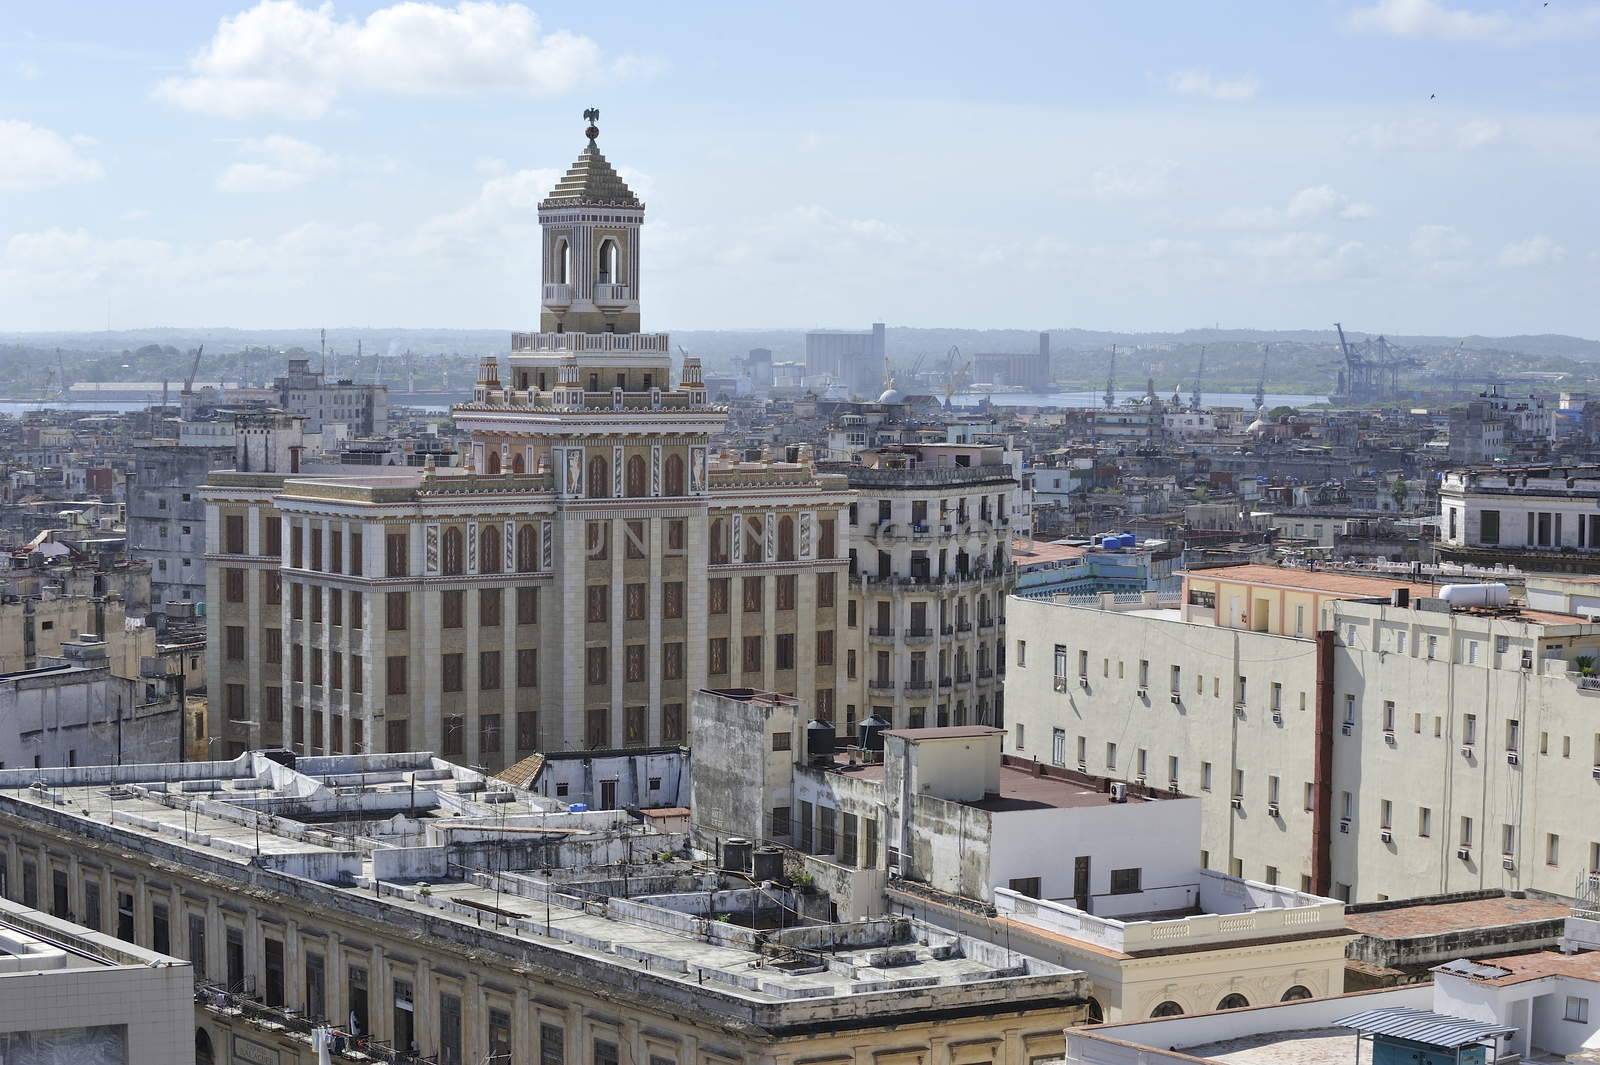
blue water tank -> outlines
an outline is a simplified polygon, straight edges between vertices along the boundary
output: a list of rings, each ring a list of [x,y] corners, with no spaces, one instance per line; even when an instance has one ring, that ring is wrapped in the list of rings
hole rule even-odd
[[[1136,535],[1132,533],[1123,533],[1119,538],[1120,546],[1127,548],[1132,548],[1136,545],[1137,539]]]
[[[587,812],[589,808],[587,804],[583,802],[569,804],[569,811],[578,813]]]

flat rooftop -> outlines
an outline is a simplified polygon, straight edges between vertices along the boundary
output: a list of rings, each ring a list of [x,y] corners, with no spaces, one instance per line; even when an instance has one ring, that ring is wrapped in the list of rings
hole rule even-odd
[[[1354,573],[1247,563],[1185,571],[1184,576],[1189,579],[1249,584],[1294,590],[1314,591],[1323,594],[1351,598],[1388,598],[1394,590],[1407,589],[1413,597],[1435,597],[1440,585],[1416,583]]]
[[[1402,905],[1363,912],[1346,912],[1346,925],[1351,931],[1384,939],[1404,939],[1566,918],[1571,912],[1571,904],[1538,898],[1503,895],[1499,897],[1443,901],[1413,906]]]
[[[806,900],[790,892],[786,900],[713,862],[692,848],[687,832],[664,832],[624,811],[576,810],[424,753],[296,758],[292,766],[251,751],[231,761],[0,771],[0,817],[96,840],[250,888],[287,891],[312,908],[331,908],[403,931],[460,938],[464,949],[483,949],[484,923],[493,925],[488,949],[501,949],[511,965],[545,952],[544,965],[585,972],[590,980],[681,1000],[685,987],[707,1015],[761,1025],[866,1023],[900,1011],[1068,1000],[1087,994],[1082,975],[902,916],[842,925],[807,916]]]
[[[1357,1033],[1337,1026],[1248,1036],[1192,1046],[1175,1048],[1181,1052],[1202,1059],[1234,1065],[1348,1065],[1357,1059]]]
[[[1552,950],[1500,957],[1478,962],[1448,963],[1437,968],[1490,986],[1507,986],[1551,976],[1561,976],[1600,984],[1600,951],[1582,951],[1568,955]]]

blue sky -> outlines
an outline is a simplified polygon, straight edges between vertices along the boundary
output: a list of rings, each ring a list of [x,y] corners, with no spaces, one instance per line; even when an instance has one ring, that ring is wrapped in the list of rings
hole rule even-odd
[[[1296,0],[1292,3],[692,4],[529,5],[480,3],[0,3],[0,330],[188,325],[526,327],[536,315],[536,201],[581,148],[582,108],[601,107],[601,147],[648,201],[643,292],[647,325],[664,328],[893,324],[1046,328],[1324,327],[1335,318],[1364,331],[1454,333],[1560,332],[1600,337],[1600,214],[1593,206],[1600,153],[1600,3],[1530,0]]]

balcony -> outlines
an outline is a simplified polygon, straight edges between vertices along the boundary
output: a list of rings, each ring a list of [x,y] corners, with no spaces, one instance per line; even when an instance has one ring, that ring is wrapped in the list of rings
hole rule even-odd
[[[958,674],[956,679],[958,684],[965,685],[970,685],[973,680],[973,675],[969,672],[963,672]]]
[[[925,678],[914,678],[905,682],[904,687],[905,691],[923,691],[930,690],[932,686],[931,679]]]
[[[940,679],[939,684],[941,688],[948,688],[952,686],[953,682],[952,678],[949,676],[945,676]]]
[[[893,691],[896,686],[896,682],[891,678],[886,678],[881,677],[871,679],[868,685],[871,690]]]
[[[512,353],[632,353],[670,355],[670,335],[665,333],[513,333]]]
[[[968,633],[972,631],[973,627],[972,623],[969,621],[959,621],[956,626],[957,633]]]
[[[893,641],[895,635],[895,631],[893,627],[879,627],[875,626],[869,629],[869,637],[875,640],[886,641]]]
[[[980,631],[993,629],[995,625],[995,620],[992,616],[985,618],[980,618],[978,625]]]
[[[570,306],[572,299],[572,292],[570,284],[560,283],[552,283],[543,285],[543,303],[548,306],[555,307],[565,307]]]
[[[981,668],[977,671],[977,675],[980,680],[986,680],[990,679],[994,676],[995,672],[992,668]]]
[[[627,303],[630,298],[630,287],[622,284],[598,282],[593,287],[593,302],[598,305],[619,305]]]
[[[930,628],[915,628],[907,630],[904,634],[904,642],[908,644],[919,644],[927,642],[933,638],[933,632]]]

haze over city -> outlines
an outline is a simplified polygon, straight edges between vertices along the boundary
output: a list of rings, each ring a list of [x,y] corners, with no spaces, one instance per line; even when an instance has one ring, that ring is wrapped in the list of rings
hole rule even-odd
[[[1593,189],[1600,162],[1600,0],[1325,0],[1262,2],[535,5],[490,1],[0,4],[0,360],[0,1065],[1600,1065],[1600,257]]]
[[[965,5],[683,5],[662,21],[648,4],[571,9],[491,3],[326,4],[266,0],[256,5],[7,4],[0,67],[0,328],[10,331],[177,326],[305,327],[309,325],[512,328],[531,315],[537,202],[555,179],[583,107],[602,108],[605,146],[653,212],[650,322],[661,327],[711,329],[887,322],[907,326],[1133,329],[1326,327],[1336,317],[1388,332],[1600,335],[1600,273],[1591,177],[1600,167],[1599,5],[1518,0],[1106,5],[1018,4],[984,18]]]

